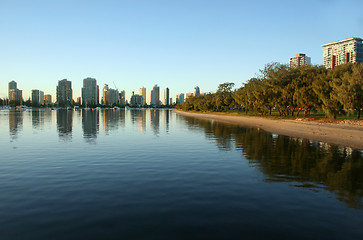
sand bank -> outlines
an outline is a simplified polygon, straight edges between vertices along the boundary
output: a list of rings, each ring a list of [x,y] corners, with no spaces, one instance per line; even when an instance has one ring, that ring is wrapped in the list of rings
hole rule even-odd
[[[256,127],[272,133],[294,137],[302,138],[350,147],[357,149],[363,150],[363,126],[362,121],[358,122],[344,121],[330,123],[315,121],[304,121],[303,119],[289,120],[273,120],[260,117],[255,117],[233,116],[212,114],[196,113],[192,113],[175,110],[176,113],[184,116],[193,117],[201,119],[214,120],[244,126]]]

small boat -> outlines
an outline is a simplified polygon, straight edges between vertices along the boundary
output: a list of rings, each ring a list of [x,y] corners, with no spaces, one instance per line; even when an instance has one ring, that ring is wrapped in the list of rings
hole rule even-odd
[[[17,106],[15,109],[18,111],[25,111],[29,108],[26,106]]]

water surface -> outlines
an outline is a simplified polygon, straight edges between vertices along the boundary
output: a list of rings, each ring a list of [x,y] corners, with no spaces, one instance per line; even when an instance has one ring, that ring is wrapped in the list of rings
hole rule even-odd
[[[261,130],[184,117],[167,110],[122,111],[106,110],[98,111],[34,110],[24,112],[0,111],[0,144],[1,148],[0,169],[0,239],[7,239],[327,239],[363,239],[363,161],[362,152],[353,149],[268,133]]]

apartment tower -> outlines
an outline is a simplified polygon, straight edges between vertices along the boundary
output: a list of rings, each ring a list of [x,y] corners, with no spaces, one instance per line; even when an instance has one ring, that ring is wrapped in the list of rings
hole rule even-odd
[[[56,88],[56,95],[57,103],[61,106],[71,105],[73,100],[73,96],[72,85],[71,81],[66,80],[68,79],[58,80],[58,85]]]
[[[96,79],[87,77],[89,78],[87,78],[83,80],[82,97],[82,105],[87,106],[97,105],[98,104],[97,99],[97,83]]]
[[[362,44],[363,38],[352,37],[344,40],[332,42],[327,44],[322,45],[323,49],[323,65],[329,69],[333,69],[337,66],[348,62],[355,63],[355,62],[359,63],[363,63],[363,42]]]
[[[194,93],[193,96],[199,96],[200,94],[200,89],[197,85],[194,89]]]
[[[169,93],[169,88],[165,88],[164,93],[164,105],[169,105],[172,104],[168,101],[170,100]]]
[[[139,88],[139,95],[143,97],[143,105],[147,104],[146,103],[146,88],[142,86],[142,87]]]
[[[8,96],[9,102],[15,101],[21,103],[22,99],[22,90],[18,89],[17,87],[17,83],[14,81],[12,81],[8,83]]]
[[[156,85],[155,84],[152,90],[151,89],[150,100],[150,105],[156,106],[160,105],[160,87]]]
[[[39,105],[43,105],[44,103],[44,92],[39,90],[32,90],[32,105],[39,106]]]
[[[311,63],[311,58],[306,56],[306,55],[302,53],[297,53],[295,57],[290,58],[289,62],[289,66],[292,67],[296,67],[306,65],[310,65]]]

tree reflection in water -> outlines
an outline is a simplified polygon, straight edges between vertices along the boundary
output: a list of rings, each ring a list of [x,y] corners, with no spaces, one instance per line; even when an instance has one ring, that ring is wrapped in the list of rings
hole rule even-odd
[[[338,200],[344,202],[350,207],[363,209],[363,160],[362,151],[354,150],[348,147],[337,146],[319,142],[315,142],[304,139],[294,138],[279,135],[266,132],[257,128],[250,128],[213,121],[204,120],[188,117],[184,117],[189,129],[194,130],[203,128],[207,137],[216,141],[218,148],[225,150],[235,148],[242,151],[243,155],[247,159],[266,176],[265,181],[274,182],[290,182],[292,186],[299,187],[304,187],[316,191],[322,188],[326,189],[336,194]]]

